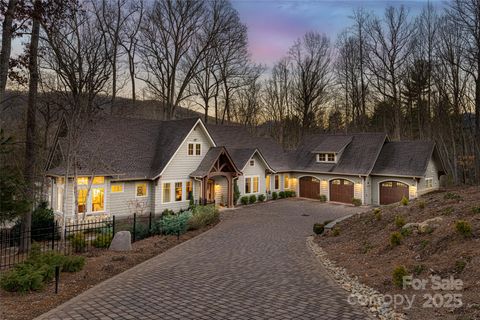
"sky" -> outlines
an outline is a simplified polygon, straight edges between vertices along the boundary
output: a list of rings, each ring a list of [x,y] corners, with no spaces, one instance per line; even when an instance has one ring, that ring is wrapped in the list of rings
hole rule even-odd
[[[327,34],[333,40],[346,27],[352,24],[350,17],[354,8],[362,7],[368,12],[372,12],[379,16],[383,14],[385,7],[389,5],[398,6],[403,5],[408,8],[410,15],[415,15],[421,12],[422,8],[427,2],[426,0],[371,0],[367,1],[353,0],[338,1],[326,0],[232,0],[233,5],[237,10],[243,23],[247,24],[250,50],[253,61],[271,66],[277,61],[286,55],[295,40],[299,38],[309,31],[316,31]],[[436,6],[442,6],[442,0],[429,0]]]

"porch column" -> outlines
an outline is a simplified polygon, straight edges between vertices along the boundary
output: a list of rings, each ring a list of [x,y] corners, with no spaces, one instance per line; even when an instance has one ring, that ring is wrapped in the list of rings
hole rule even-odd
[[[233,195],[232,188],[233,190],[233,184],[232,186],[233,181],[232,177],[230,174],[226,176],[227,182],[227,207],[230,208],[234,206]]]
[[[201,199],[201,204],[204,205],[206,204],[206,200],[207,196],[206,197],[207,186],[208,176],[202,178],[202,182]]]

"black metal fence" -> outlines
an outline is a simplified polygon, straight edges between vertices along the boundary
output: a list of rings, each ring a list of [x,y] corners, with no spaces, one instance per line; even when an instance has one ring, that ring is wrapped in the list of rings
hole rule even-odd
[[[113,216],[105,219],[91,220],[86,220],[67,224],[62,232],[61,226],[56,222],[49,225],[40,227],[33,226],[30,232],[21,229],[20,224],[8,229],[0,229],[0,271],[8,269],[14,266],[14,265],[27,259],[31,251],[32,246],[36,246],[41,252],[53,251],[59,252],[67,255],[72,254],[83,253],[91,250],[104,249],[108,248],[112,239],[114,234],[119,231],[130,231],[132,236],[132,242],[151,236],[153,232],[155,224],[155,219],[161,218],[161,214],[156,218],[154,214],[150,213],[146,215],[136,215],[117,217]]]

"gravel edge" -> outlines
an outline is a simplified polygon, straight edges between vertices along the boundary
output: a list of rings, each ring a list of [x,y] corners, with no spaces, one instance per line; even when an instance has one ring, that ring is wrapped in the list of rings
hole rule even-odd
[[[313,235],[306,238],[307,246],[313,253],[327,271],[333,280],[345,290],[350,293],[350,296],[361,301],[366,301],[362,305],[373,318],[384,320],[406,320],[407,318],[405,314],[397,312],[387,304],[381,303],[383,295],[381,293],[374,289],[361,283],[360,282],[357,277],[353,277],[348,274],[345,268],[339,267],[329,259],[327,254],[314,240]]]

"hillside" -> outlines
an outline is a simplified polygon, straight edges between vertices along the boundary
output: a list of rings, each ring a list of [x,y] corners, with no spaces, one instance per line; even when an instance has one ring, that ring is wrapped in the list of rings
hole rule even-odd
[[[412,309],[403,311],[401,305],[396,311],[405,312],[409,319],[480,319],[480,187],[471,187],[464,189],[456,189],[428,194],[406,205],[396,204],[369,212],[348,219],[337,224],[339,233],[336,237],[333,232],[316,238],[317,243],[327,252],[330,259],[336,262],[338,266],[346,268],[349,274],[359,277],[360,281],[378,290],[384,294],[397,294],[415,298]],[[427,280],[426,290],[401,289],[394,285],[392,280],[394,268],[404,266],[408,274],[417,279]],[[432,290],[432,276],[438,276],[445,280],[451,278],[463,280],[463,290]],[[460,294],[463,306],[458,309],[447,305],[452,294]],[[466,230],[463,234],[456,228],[459,220],[466,221],[471,227],[471,233]],[[437,304],[441,305],[443,300],[443,307],[427,307],[429,295],[436,297]],[[400,234],[399,244],[391,243],[392,233]],[[414,223],[425,223],[419,226]]]

